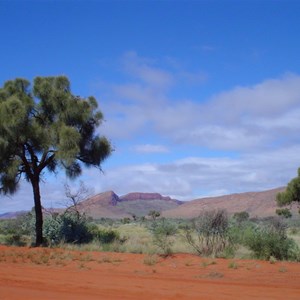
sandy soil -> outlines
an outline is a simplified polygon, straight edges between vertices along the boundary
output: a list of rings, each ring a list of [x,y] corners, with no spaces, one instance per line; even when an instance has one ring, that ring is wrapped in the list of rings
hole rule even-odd
[[[81,252],[61,250],[18,248],[0,246],[0,300],[70,299],[74,300],[93,299],[140,299],[216,299],[220,300],[225,299],[300,299],[300,263],[279,262],[273,263],[251,260],[232,260],[201,258],[193,255],[180,254],[165,259],[160,257],[135,254],[107,253]]]

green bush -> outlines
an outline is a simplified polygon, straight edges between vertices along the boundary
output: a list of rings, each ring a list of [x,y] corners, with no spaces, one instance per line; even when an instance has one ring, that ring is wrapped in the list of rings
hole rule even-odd
[[[102,244],[107,244],[112,243],[116,241],[121,241],[119,233],[111,229],[99,229],[97,225],[89,221],[89,220],[84,214],[80,215],[69,211],[61,215],[55,214],[46,218],[45,217],[43,232],[44,236],[47,240],[48,244],[52,245],[61,243],[61,242],[77,244],[89,243],[93,240],[98,241]]]
[[[31,235],[34,229],[34,223],[32,220],[32,213],[28,213],[18,216],[19,217],[13,219],[1,220],[0,223],[0,234],[9,235],[15,235],[13,234],[20,235]]]
[[[4,244],[12,246],[25,246],[26,244],[26,242],[23,236],[19,234],[9,234],[5,236],[4,240]]]
[[[119,233],[111,229],[99,229],[94,235],[94,239],[98,241],[103,244],[108,244],[112,243],[116,241],[121,241]]]
[[[85,216],[83,215],[79,218],[77,214],[71,213],[66,213],[61,216],[61,223],[60,232],[61,240],[67,243],[73,243],[78,244],[87,243],[91,241],[92,241],[93,237],[92,233],[89,230],[89,228],[87,220]]]
[[[244,245],[253,251],[255,258],[262,259],[269,260],[272,256],[278,260],[299,260],[299,249],[297,245],[293,239],[287,237],[286,228],[285,224],[278,220],[273,220],[268,224],[257,226],[251,230],[248,230],[244,238]]]
[[[168,221],[164,218],[163,218],[158,221],[154,219],[150,227],[149,228],[153,236],[153,242],[163,253],[163,255],[168,256],[173,254],[172,247],[174,243],[174,239],[173,238],[177,231],[177,228],[175,224],[170,221]]]
[[[245,211],[240,211],[242,212],[238,212],[234,213],[233,218],[235,220],[239,223],[245,222],[249,220],[249,213]]]
[[[72,212],[68,212],[61,215],[55,214],[44,219],[44,223],[43,232],[45,238],[50,245],[57,244],[61,242],[78,244],[87,243],[93,240],[93,235],[90,230],[88,220],[85,215],[79,215]]]
[[[63,239],[61,231],[62,223],[62,218],[58,214],[54,214],[51,216],[49,216],[44,219],[43,233],[44,237],[47,241],[48,244],[51,245],[59,244],[62,240]]]
[[[285,218],[290,218],[292,217],[292,213],[291,212],[288,208],[284,208],[282,209],[276,209],[276,214]]]

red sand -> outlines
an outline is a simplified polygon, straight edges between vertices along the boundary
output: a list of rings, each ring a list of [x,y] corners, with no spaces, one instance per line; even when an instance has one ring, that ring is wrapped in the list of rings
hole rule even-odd
[[[0,246],[0,300],[68,299],[72,300],[95,299],[121,299],[144,299],[214,299],[218,300],[227,299],[300,299],[300,263],[278,262],[272,264],[268,262],[249,260],[232,260],[201,258],[193,255],[179,254],[166,259],[157,257],[150,258],[144,255],[132,254],[81,252],[62,250],[17,248]]]

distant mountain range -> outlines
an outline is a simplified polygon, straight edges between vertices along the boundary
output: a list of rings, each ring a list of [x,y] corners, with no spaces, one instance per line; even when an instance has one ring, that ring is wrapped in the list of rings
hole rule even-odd
[[[94,218],[100,218],[102,217],[119,219],[120,218],[136,216],[145,216],[152,210],[160,211],[161,212],[176,208],[184,203],[169,197],[165,197],[157,193],[130,193],[126,195],[120,197],[112,191],[107,192],[98,194],[80,203],[80,210],[85,212],[89,215]]]
[[[278,192],[282,192],[285,188],[283,187],[274,189],[260,192],[250,192],[227,195],[216,197],[202,198],[185,202],[163,196],[157,193],[130,193],[120,197],[112,191],[101,193],[91,197],[83,201],[79,204],[79,209],[95,219],[104,218],[120,219],[127,217],[131,218],[134,215],[139,217],[148,215],[151,210],[161,211],[161,215],[168,218],[190,218],[198,216],[203,210],[222,209],[226,209],[230,215],[236,212],[247,211],[251,217],[263,217],[274,216],[277,208],[275,199]],[[19,215],[23,212],[14,212],[0,215],[0,218],[11,218]]]

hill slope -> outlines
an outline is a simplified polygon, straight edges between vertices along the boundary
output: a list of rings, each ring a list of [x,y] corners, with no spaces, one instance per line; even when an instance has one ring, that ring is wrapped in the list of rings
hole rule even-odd
[[[275,189],[269,190],[261,192],[249,192],[215,197],[203,198],[194,200],[187,202],[176,208],[163,212],[163,217],[174,218],[190,218],[198,216],[203,210],[219,209],[223,209],[227,210],[230,215],[236,212],[247,211],[251,217],[263,217],[274,216],[277,208],[275,199],[277,193],[282,191],[286,188],[277,188]]]
[[[203,210],[222,209],[226,209],[231,215],[236,212],[247,211],[251,217],[263,217],[274,216],[277,208],[275,199],[277,193],[283,191],[285,187],[259,192],[249,192],[215,197],[203,198],[184,202],[173,199],[169,197],[165,197],[157,193],[130,193],[120,197],[112,191],[110,191],[98,194],[80,203],[79,207],[81,211],[96,219],[103,218],[121,219],[122,218],[135,216],[144,216],[148,215],[149,211],[154,210],[161,212],[163,217],[172,218],[192,218],[198,216]],[[16,217],[19,213],[17,212],[0,215],[4,218]],[[294,207],[293,215],[297,215],[297,208]]]
[[[162,211],[171,209],[175,208],[183,202],[176,200],[172,199],[169,197],[165,197],[157,193],[131,193],[120,197],[112,191],[98,194],[84,201],[80,205],[80,210],[85,212],[89,215],[94,218],[119,218],[130,217],[133,215],[140,216],[144,216],[148,214],[150,210]]]

